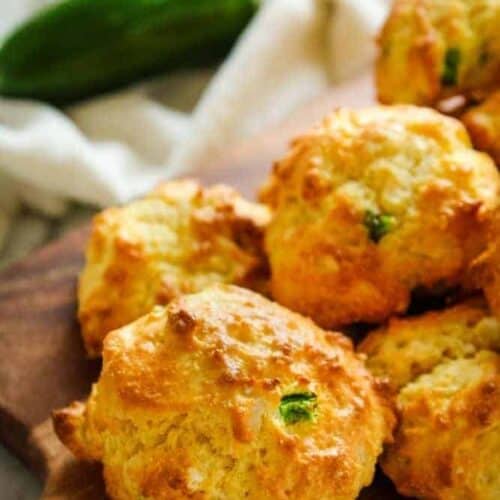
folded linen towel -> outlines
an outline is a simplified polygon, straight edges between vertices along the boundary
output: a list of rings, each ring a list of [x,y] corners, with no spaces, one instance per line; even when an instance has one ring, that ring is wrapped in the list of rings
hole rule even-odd
[[[186,174],[201,165],[206,158],[214,159],[229,145],[247,138],[265,126],[270,126],[282,120],[298,106],[326,90],[328,86],[353,76],[371,62],[374,53],[373,38],[387,12],[389,0],[267,0],[241,37],[228,58],[216,72],[192,71],[153,80],[61,110],[39,102],[0,98],[0,193],[8,192],[0,206],[0,249],[21,201],[54,218],[65,213],[68,199],[100,206],[123,202],[144,192],[161,179]],[[0,35],[48,0],[5,0],[0,7]]]

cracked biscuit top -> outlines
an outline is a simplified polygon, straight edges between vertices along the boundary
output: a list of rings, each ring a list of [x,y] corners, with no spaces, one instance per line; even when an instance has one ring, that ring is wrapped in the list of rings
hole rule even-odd
[[[498,203],[499,175],[493,162],[487,155],[473,150],[464,127],[460,122],[427,108],[401,105],[375,107],[357,110],[339,109],[326,118],[322,124],[294,141],[288,154],[278,162],[262,190],[261,198],[275,213],[266,230],[265,246],[270,262],[272,295],[278,302],[310,317],[324,327],[337,327],[357,322],[379,323],[392,315],[405,312],[413,290],[422,289],[432,292],[457,286],[462,282],[471,262],[485,247],[485,227]]]
[[[251,291],[228,285],[216,285],[201,292],[176,298],[166,308],[158,307],[142,318],[108,335],[104,343],[102,374],[86,404],[77,403],[54,414],[55,428],[62,441],[80,458],[102,461],[108,493],[115,499],[166,499],[179,498],[224,499],[248,498],[253,499],[355,499],[362,487],[371,482],[377,457],[392,428],[392,415],[371,376],[353,350],[350,340],[339,333],[323,331],[308,320]]]
[[[269,219],[269,212],[264,206],[246,201],[232,188],[221,185],[205,188],[190,180],[166,182],[144,198],[121,207],[107,209],[94,218],[91,235],[86,252],[86,264],[79,281],[79,318],[86,347],[90,355],[99,355],[105,335],[110,331],[126,324],[149,312],[153,306],[165,304],[178,295],[200,290],[214,283],[230,283],[262,289],[266,276],[266,264],[261,245],[263,230]]]
[[[469,95],[489,93],[500,85],[500,0],[396,0],[379,38],[379,56],[376,67],[376,79],[379,100],[384,103],[412,103],[422,105],[430,105],[443,98],[454,95]]]
[[[500,321],[492,316],[484,302],[478,298],[442,311],[430,312],[421,316],[392,321],[387,325],[368,335],[359,348],[367,357],[367,366],[377,378],[385,379],[393,398],[398,420],[393,442],[387,446],[381,460],[382,468],[393,481],[400,493],[416,498],[446,500],[464,499],[497,500],[500,487]]]

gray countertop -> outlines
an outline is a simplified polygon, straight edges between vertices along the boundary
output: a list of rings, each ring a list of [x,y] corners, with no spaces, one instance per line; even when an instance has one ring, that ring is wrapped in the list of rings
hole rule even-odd
[[[3,500],[34,500],[40,497],[42,490],[42,483],[33,475],[14,457],[0,444],[0,498]]]

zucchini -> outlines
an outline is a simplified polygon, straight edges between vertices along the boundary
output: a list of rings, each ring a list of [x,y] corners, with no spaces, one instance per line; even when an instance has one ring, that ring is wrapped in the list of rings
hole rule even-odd
[[[0,48],[0,95],[39,99],[60,104],[110,90],[144,77],[168,70],[212,64],[226,54],[257,8],[257,0],[64,0],[43,10],[23,24],[7,37]]]

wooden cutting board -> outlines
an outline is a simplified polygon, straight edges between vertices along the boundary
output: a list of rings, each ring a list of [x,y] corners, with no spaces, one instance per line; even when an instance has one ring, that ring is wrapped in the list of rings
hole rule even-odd
[[[0,440],[46,481],[44,500],[85,500],[105,498],[100,466],[77,462],[56,439],[49,417],[52,409],[63,407],[73,400],[85,398],[99,371],[99,362],[86,360],[75,317],[76,305],[76,278],[83,264],[83,249],[90,230],[88,225],[67,235],[0,273]],[[272,161],[284,152],[289,141],[293,136],[305,130],[336,106],[359,106],[374,103],[373,85],[369,76],[364,76],[348,84],[334,88],[328,93],[292,115],[291,119],[278,128],[262,133],[247,143],[232,149],[208,165],[202,165],[191,175],[198,178],[204,183],[225,182],[239,189],[246,195],[252,197],[272,165]],[[398,498],[388,480],[379,475],[374,486],[363,492],[362,499],[387,500]]]

